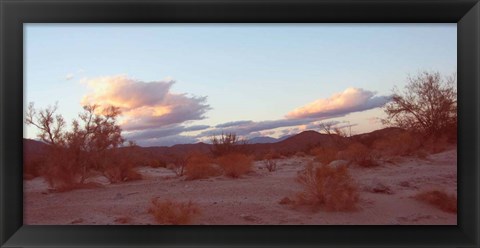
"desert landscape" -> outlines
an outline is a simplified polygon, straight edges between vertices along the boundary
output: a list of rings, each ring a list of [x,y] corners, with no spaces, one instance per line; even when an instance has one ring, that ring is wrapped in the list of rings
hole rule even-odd
[[[457,156],[456,145],[444,144],[429,151],[415,152],[408,155],[379,158],[374,166],[362,166],[346,160],[335,160],[329,163],[329,167],[346,166],[358,195],[358,201],[354,201],[355,208],[337,211],[322,209],[321,203],[316,210],[307,204],[294,203],[298,192],[306,191],[305,186],[298,182],[298,174],[307,168],[310,163],[319,167],[322,154],[312,155],[299,152],[288,157],[280,156],[270,159],[277,167],[271,171],[267,168],[267,160],[254,161],[250,170],[235,178],[225,175],[209,175],[193,180],[186,175],[178,176],[173,168],[142,166],[136,168],[141,175],[141,180],[111,184],[106,177],[99,175],[94,176],[88,181],[97,183],[96,188],[59,192],[52,191],[44,178],[38,177],[25,181],[25,206],[24,219],[26,224],[63,224],[104,225],[117,224],[144,225],[159,224],[150,210],[153,200],[183,204],[192,203],[195,209],[184,222],[175,223],[175,218],[160,224],[229,225],[294,225],[298,224],[317,225],[351,225],[355,224],[392,225],[456,225],[456,196],[454,201],[440,197],[439,202],[433,203],[419,199],[417,195],[428,192],[442,192],[448,196],[457,194]],[[289,138],[283,143],[296,142],[300,148],[309,142],[304,138],[316,133],[311,131]],[[395,153],[409,151],[401,146],[413,145],[410,143],[398,143],[399,148]],[[397,130],[384,130],[383,135],[393,135]],[[354,138],[367,140],[369,133]],[[318,137],[326,136],[317,133]]]
[[[25,79],[23,143],[24,224],[29,225],[457,225],[457,27],[455,23],[422,24],[257,24],[253,25],[159,24],[52,25],[47,23],[25,25]]]

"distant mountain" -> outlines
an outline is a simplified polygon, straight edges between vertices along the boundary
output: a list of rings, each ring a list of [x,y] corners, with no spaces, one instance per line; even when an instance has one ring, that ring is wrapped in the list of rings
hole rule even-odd
[[[250,144],[267,143],[274,143],[278,141],[276,138],[265,136],[259,136],[261,137],[256,137],[248,140],[247,143]]]
[[[267,136],[262,136],[253,138],[248,140],[248,144],[252,144],[267,143],[273,143],[282,141],[291,137],[295,135],[286,135],[279,138],[275,138]]]
[[[286,135],[281,137],[276,140],[278,141],[282,141],[295,135],[296,134],[292,134],[290,135]]]
[[[286,155],[298,152],[307,152],[311,149],[318,146],[325,147],[329,147],[339,149],[343,149],[353,142],[361,142],[369,147],[375,140],[397,134],[406,131],[399,128],[384,128],[386,129],[377,130],[370,133],[361,134],[350,137],[343,137],[336,135],[332,135],[322,134],[315,131],[305,131],[295,135],[285,136],[277,139],[265,136],[253,138],[244,146],[252,155],[261,156],[271,151],[275,151]],[[151,158],[169,161],[178,156],[183,156],[192,152],[205,153],[209,153],[212,147],[212,144],[200,143],[194,144],[180,144],[169,147],[136,147],[133,149],[136,155],[147,159]],[[34,140],[24,139],[24,156],[30,157],[35,157],[45,152],[46,144]],[[121,148],[127,150],[128,148]]]
[[[48,144],[38,141],[30,139],[23,139],[23,149],[24,153],[27,153],[33,155],[42,155],[45,151],[48,146]]]

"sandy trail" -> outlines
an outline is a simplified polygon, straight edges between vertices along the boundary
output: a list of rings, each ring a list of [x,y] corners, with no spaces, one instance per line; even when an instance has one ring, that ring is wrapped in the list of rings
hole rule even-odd
[[[147,167],[140,168],[140,172],[145,176],[144,180],[111,185],[107,184],[104,188],[76,190],[62,193],[47,193],[48,186],[42,178],[37,178],[24,182],[24,224],[67,224],[94,225],[117,224],[126,219],[127,224],[145,225],[156,224],[153,216],[147,212],[152,198],[156,197],[178,201],[193,201],[201,207],[201,214],[192,224],[218,225],[283,224],[312,224],[316,225],[349,224],[363,224],[396,225],[400,224],[457,225],[457,214],[444,212],[427,204],[414,200],[412,196],[424,190],[439,189],[456,194],[457,186],[457,153],[454,148],[442,153],[431,155],[424,159],[407,157],[397,159],[393,162],[385,162],[374,168],[360,168],[352,165],[349,170],[360,189],[360,201],[358,210],[351,212],[327,212],[323,211],[313,212],[279,204],[280,200],[301,191],[301,187],[295,180],[297,172],[306,166],[313,157],[295,157],[278,160],[278,171],[268,172],[261,161],[255,163],[255,168],[252,172],[237,179],[233,179],[222,176],[208,179],[189,181],[176,177],[172,171],[164,168],[155,169]]]

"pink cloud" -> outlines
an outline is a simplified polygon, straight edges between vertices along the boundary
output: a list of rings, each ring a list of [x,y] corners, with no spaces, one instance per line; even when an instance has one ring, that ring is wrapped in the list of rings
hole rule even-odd
[[[86,80],[85,83],[91,90],[88,94],[83,97],[81,103],[82,105],[91,104],[96,104],[102,106],[118,106],[122,112],[121,125],[123,129],[130,131],[154,128],[158,128],[163,126],[182,123],[188,121],[205,119],[204,115],[210,108],[206,101],[206,97],[189,96],[185,94],[170,93],[171,87],[176,81],[171,80],[145,82],[129,78],[126,76],[109,76]]]
[[[337,93],[326,99],[319,99],[313,102],[289,112],[286,116],[287,119],[316,118],[328,118],[345,115],[353,112],[357,112],[379,107],[383,106],[389,101],[390,97],[388,96],[375,96],[375,92],[370,91],[359,88],[348,88],[341,93]]]

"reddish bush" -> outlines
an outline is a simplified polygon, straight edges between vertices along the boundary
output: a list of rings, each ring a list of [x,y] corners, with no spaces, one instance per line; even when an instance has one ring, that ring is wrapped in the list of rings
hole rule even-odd
[[[170,200],[160,201],[157,197],[151,200],[151,205],[148,212],[153,215],[157,223],[161,224],[180,225],[190,224],[194,218],[200,214],[200,210],[198,206],[190,201],[185,203],[174,202]]]
[[[173,162],[167,165],[167,168],[170,169],[179,177],[183,176],[185,173],[188,160],[189,156],[185,155],[176,155],[171,157]]]
[[[446,150],[449,145],[448,138],[447,136],[442,136],[438,137],[433,137],[425,139],[422,145],[425,150],[430,153],[434,154],[442,152]]]
[[[226,134],[222,133],[220,137],[214,136],[210,139],[212,143],[211,152],[214,157],[217,157],[229,154],[230,153],[246,153],[247,149],[246,144],[247,144],[246,140],[242,139],[241,139],[234,133],[228,133]]]
[[[51,146],[48,150],[49,155],[46,159],[45,166],[41,172],[41,174],[52,188],[57,189],[60,191],[66,191],[66,189],[74,189],[79,187],[79,185],[83,183],[87,176],[85,172],[83,172],[81,167],[77,165],[68,149],[57,147]]]
[[[135,170],[135,169],[127,167],[109,166],[104,170],[104,175],[108,178],[111,183],[116,183],[130,181],[140,180],[142,179],[142,175]]]
[[[226,176],[234,178],[237,178],[246,173],[250,171],[251,171],[253,164],[253,159],[250,157],[246,155],[237,153],[232,153],[220,157],[216,160],[218,164],[222,167]]]
[[[343,157],[342,159],[348,160],[355,163],[360,166],[363,167],[374,167],[380,165],[376,162],[375,158],[374,153],[366,146],[360,143],[354,143],[350,145],[349,145],[347,149],[341,153]]]
[[[84,184],[92,172],[100,172],[113,182],[117,182],[138,179],[142,177],[132,169],[134,165],[131,155],[132,153],[120,151],[120,147],[125,141],[121,135],[121,128],[116,122],[120,112],[119,108],[112,106],[106,106],[90,105],[84,106],[84,111],[78,115],[80,120],[73,120],[70,132],[66,128],[66,122],[62,116],[55,113],[58,107],[57,105],[43,109],[35,109],[32,102],[28,107],[26,114],[26,123],[39,129],[38,138],[49,146],[46,152],[46,160],[41,173],[52,188],[59,190],[72,189]],[[136,149],[133,145],[124,151]]]
[[[315,208],[322,208],[328,211],[345,211],[354,210],[359,199],[358,191],[352,180],[351,176],[349,175],[347,167],[343,166],[336,168],[323,165],[316,167],[310,163],[305,170],[298,173],[297,181],[303,186],[304,191],[298,194],[294,204],[299,205],[306,205]]]
[[[331,162],[335,160],[336,160],[338,151],[332,148],[318,147],[311,149],[310,152],[311,155],[315,156],[315,160],[325,165],[327,165]]]
[[[263,158],[264,159],[280,159],[282,157],[280,153],[279,153],[274,150],[270,150]]]
[[[27,180],[29,180],[42,175],[41,174],[42,168],[46,160],[42,157],[25,156],[25,153],[24,156],[23,177],[23,178]]]
[[[133,167],[133,163],[126,157],[120,156],[103,166],[103,175],[108,178],[111,183],[116,183],[129,181],[140,180],[142,179],[142,175],[136,171]]]
[[[154,168],[161,168],[159,167],[165,168],[166,166],[166,162],[161,160],[155,159],[151,159],[149,160],[144,164],[147,166]]]
[[[446,212],[450,212],[455,213],[457,212],[457,197],[454,195],[450,195],[444,192],[437,190],[431,190],[433,191],[428,191],[417,194],[414,198],[420,201],[422,201],[434,206]]]
[[[373,144],[373,149],[380,152],[381,155],[388,156],[403,156],[410,155],[417,151],[420,147],[421,143],[419,137],[415,137],[414,135],[408,132],[405,132],[397,134],[377,140]]]
[[[186,179],[189,180],[202,179],[221,175],[221,172],[212,162],[211,158],[205,154],[194,154],[190,155],[186,162],[185,171]]]

